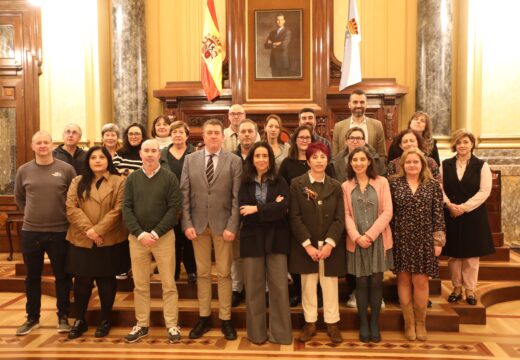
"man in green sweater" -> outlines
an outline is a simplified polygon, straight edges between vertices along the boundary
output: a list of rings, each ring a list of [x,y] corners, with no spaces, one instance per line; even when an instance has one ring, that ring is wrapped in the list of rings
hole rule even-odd
[[[180,340],[180,330],[177,325],[178,313],[178,294],[174,278],[175,266],[175,239],[173,228],[177,223],[181,205],[181,194],[178,180],[174,174],[160,167],[160,153],[158,141],[154,139],[143,142],[140,153],[143,164],[142,169],[133,172],[128,178],[126,184],[123,211],[123,218],[130,232],[129,238],[134,287],[134,300],[137,323],[125,338],[125,342],[135,342],[148,335],[148,330],[150,319],[150,276],[151,254],[155,258],[161,279],[163,294],[163,311],[169,341],[173,343]]]

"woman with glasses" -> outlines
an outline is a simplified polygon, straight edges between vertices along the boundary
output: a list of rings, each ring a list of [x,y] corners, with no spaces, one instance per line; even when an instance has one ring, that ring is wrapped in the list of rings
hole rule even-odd
[[[282,128],[282,120],[278,115],[272,114],[267,116],[266,121],[264,128],[264,133],[261,140],[268,142],[272,149],[275,156],[276,171],[278,170],[283,160],[288,156],[289,148],[290,148],[289,144],[283,142],[281,138]]]
[[[171,119],[167,116],[161,115],[154,119],[152,125],[151,136],[157,140],[159,144],[160,149],[168,147],[172,142],[170,135],[170,124],[172,123]]]
[[[392,201],[388,182],[385,178],[378,175],[374,169],[372,154],[367,147],[359,147],[349,152],[347,168],[347,181],[342,184],[345,207],[345,217],[347,233],[347,265],[348,273],[355,276],[356,288],[355,296],[360,321],[359,338],[361,342],[380,342],[379,317],[382,302],[383,278],[383,273],[393,267],[392,240],[392,235],[389,224],[393,214]],[[368,311],[369,303],[371,309],[370,326],[368,319]]]
[[[422,151],[424,151],[424,140],[419,132],[411,129],[407,129],[399,133],[394,140],[399,146],[398,157],[390,161],[389,161],[387,169],[387,177],[389,177],[396,174],[399,164],[400,158],[403,152],[411,148],[417,148]],[[425,156],[427,163],[429,169],[434,179],[440,183],[441,181],[441,177],[439,167],[435,160],[431,157]]]
[[[288,156],[282,163],[279,170],[279,175],[285,179],[289,185],[293,179],[302,175],[309,171],[309,165],[307,161],[306,152],[312,141],[312,129],[304,125],[296,128],[291,137],[291,145]],[[293,287],[290,299],[290,306],[293,307],[297,306],[301,301],[301,283],[299,274],[291,274],[293,281]],[[328,164],[326,168],[326,171],[329,176],[333,176],[334,172],[332,165]]]
[[[141,168],[142,166],[142,161],[139,154],[142,143],[147,139],[146,130],[143,125],[136,123],[132,123],[125,131],[123,137],[123,145],[121,149],[117,151],[113,158],[113,163],[119,172],[124,175],[128,175],[132,172]]]
[[[413,114],[408,123],[407,128],[418,132],[422,137],[424,141],[423,150],[425,155],[431,158],[440,166],[440,159],[436,141],[433,137],[433,131],[432,122],[428,114],[422,111],[418,111]],[[389,162],[396,158],[399,158],[402,153],[399,146],[400,142],[395,137],[389,149],[388,162]]]
[[[384,175],[386,172],[386,165],[384,160],[380,158],[380,157],[373,147],[366,143],[365,137],[365,133],[361,127],[353,127],[346,131],[345,139],[346,147],[335,156],[333,160],[333,164],[335,173],[335,178],[342,183],[347,180],[347,172],[348,156],[350,152],[359,147],[366,146],[371,153],[373,160],[373,165],[374,169],[378,175]]]

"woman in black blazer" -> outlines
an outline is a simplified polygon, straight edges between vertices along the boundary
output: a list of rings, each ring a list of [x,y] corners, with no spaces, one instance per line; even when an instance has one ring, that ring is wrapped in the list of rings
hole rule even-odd
[[[243,260],[243,271],[246,297],[247,325],[247,334],[250,341],[256,344],[261,344],[267,341],[283,344],[292,344],[292,338],[287,279],[287,257],[290,247],[290,236],[287,215],[289,203],[289,189],[285,180],[276,175],[274,152],[267,142],[260,142],[253,145],[245,161],[242,185],[239,192],[239,199],[241,219],[240,242],[240,256]],[[266,279],[269,290],[269,333],[266,326],[266,306],[265,289]]]

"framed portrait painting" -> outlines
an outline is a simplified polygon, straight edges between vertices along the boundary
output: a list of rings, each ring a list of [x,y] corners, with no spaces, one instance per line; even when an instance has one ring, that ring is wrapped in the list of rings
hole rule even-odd
[[[302,21],[303,23],[302,9],[275,9],[271,10],[254,10],[255,68],[255,80],[282,79],[301,79],[303,76],[303,70]]]

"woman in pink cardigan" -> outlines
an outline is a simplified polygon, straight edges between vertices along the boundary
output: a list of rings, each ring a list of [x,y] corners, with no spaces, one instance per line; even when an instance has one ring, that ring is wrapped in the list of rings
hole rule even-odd
[[[363,342],[381,342],[381,337],[379,327],[379,315],[381,307],[383,284],[383,273],[393,267],[392,242],[392,236],[389,224],[393,213],[392,203],[389,185],[387,179],[377,175],[371,153],[366,147],[358,147],[349,154],[347,166],[347,180],[342,185],[344,197],[347,238],[347,272],[356,276],[356,301],[360,320],[359,339]],[[368,307],[369,303],[371,308],[370,327],[368,320]]]

